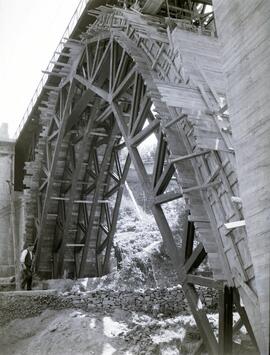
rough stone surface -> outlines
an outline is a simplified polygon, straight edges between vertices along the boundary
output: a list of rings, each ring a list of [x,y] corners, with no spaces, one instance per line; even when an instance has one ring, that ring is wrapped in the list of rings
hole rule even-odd
[[[171,315],[178,313],[185,314],[191,314],[184,297],[184,295],[180,286],[170,288],[166,289],[159,288],[133,291],[123,291],[101,290],[82,292],[79,291],[60,293],[54,290],[31,291],[5,292],[0,292],[0,324],[4,324],[16,318],[24,318],[37,315],[47,309],[53,309],[78,308],[87,311],[103,310],[110,311],[118,308],[127,311],[145,312],[154,315],[160,314]],[[203,302],[209,311],[215,311],[217,307],[217,295],[211,290],[207,290],[201,297]]]
[[[12,239],[12,235],[10,225],[10,215],[11,211],[10,204],[10,196],[9,187],[7,181],[12,181],[13,167],[14,142],[10,141],[8,137],[4,138],[2,137],[0,140],[0,277],[6,277],[14,275],[13,247]]]

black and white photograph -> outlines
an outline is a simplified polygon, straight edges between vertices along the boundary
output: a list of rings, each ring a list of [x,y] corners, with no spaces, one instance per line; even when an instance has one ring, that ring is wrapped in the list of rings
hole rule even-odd
[[[270,26],[270,1],[264,0],[0,0],[0,355],[270,355]]]

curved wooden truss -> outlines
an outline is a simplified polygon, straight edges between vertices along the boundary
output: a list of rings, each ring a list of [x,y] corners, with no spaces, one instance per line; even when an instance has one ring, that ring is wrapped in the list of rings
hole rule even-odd
[[[40,109],[43,128],[35,159],[31,166],[36,170],[31,181],[31,196],[27,209],[32,212],[36,202],[35,224],[36,232],[36,269],[41,273],[61,277],[65,271],[76,277],[99,276],[107,272],[112,243],[125,180],[131,161],[135,168],[142,187],[151,205],[151,209],[186,296],[188,302],[209,353],[218,354],[218,343],[207,317],[197,286],[210,287],[223,291],[224,281],[228,288],[224,301],[232,304],[232,287],[234,287],[235,303],[245,325],[253,338],[252,328],[257,338],[258,327],[260,323],[259,308],[254,279],[254,273],[246,240],[245,228],[226,229],[225,224],[243,219],[241,206],[235,203],[235,198],[239,195],[229,121],[226,111],[226,105],[220,106],[220,96],[198,63],[197,72],[191,74],[171,47],[164,24],[152,18],[153,26],[148,26],[147,19],[127,10],[102,8],[102,13],[95,11],[96,21],[88,30],[82,41],[72,40],[67,42],[68,47],[77,49],[77,56],[72,65],[65,63],[57,63],[58,70],[51,73],[62,77],[59,87],[47,88],[47,99]],[[185,198],[188,210],[186,231],[179,247],[176,242],[162,206],[178,198]],[[156,138],[155,162],[152,174],[148,174],[138,146],[152,135]],[[200,267],[207,257],[212,272],[208,275],[202,275]],[[219,344],[223,343],[227,333],[220,329]],[[239,293],[246,307],[246,312],[239,302]],[[28,229],[32,228],[33,221],[29,218]],[[128,155],[122,153],[123,148],[127,149]],[[146,24],[149,32],[145,32]]]

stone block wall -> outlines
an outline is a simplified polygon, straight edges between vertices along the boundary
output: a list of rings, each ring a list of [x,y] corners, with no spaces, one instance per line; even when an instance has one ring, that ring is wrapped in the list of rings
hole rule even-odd
[[[24,318],[38,315],[43,311],[47,309],[53,309],[76,308],[91,312],[97,311],[108,312],[118,309],[129,311],[148,313],[155,316],[161,313],[167,316],[178,314],[192,314],[184,297],[181,286],[176,286],[169,288],[159,288],[133,291],[131,290],[122,291],[104,290],[98,290],[83,292],[73,291],[62,293],[58,293],[54,290],[21,291],[19,292],[0,292],[0,325],[17,318]],[[210,289],[204,289],[202,292],[202,300],[206,302],[205,307],[208,312],[216,312],[218,299],[216,292]]]
[[[13,245],[11,225],[11,212],[10,195],[9,186],[7,181],[13,182],[13,170],[14,148],[14,142],[7,139],[0,138],[0,277],[6,277],[14,275],[14,266]]]
[[[119,308],[124,310],[149,313],[154,314],[162,313],[167,315],[174,314],[179,312],[184,313],[191,313],[185,300],[184,295],[180,286],[168,288],[169,289],[163,288],[129,291],[120,291],[100,290],[87,292],[83,294],[72,295],[71,294],[65,297],[72,299],[74,305],[91,310],[97,309],[104,310],[111,310],[115,308]]]

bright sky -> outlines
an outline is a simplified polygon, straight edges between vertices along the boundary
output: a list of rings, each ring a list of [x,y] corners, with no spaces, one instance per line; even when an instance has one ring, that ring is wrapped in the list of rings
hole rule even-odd
[[[80,0],[0,0],[0,123],[5,122],[9,122],[9,134],[12,137],[18,126],[27,107],[42,76],[41,70],[45,70],[51,57],[67,26],[69,21]]]

